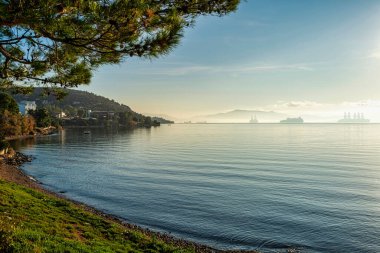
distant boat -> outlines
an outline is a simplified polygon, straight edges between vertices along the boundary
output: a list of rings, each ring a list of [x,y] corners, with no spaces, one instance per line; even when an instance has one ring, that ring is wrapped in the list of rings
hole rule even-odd
[[[284,120],[281,120],[280,123],[285,124],[300,124],[304,123],[304,120],[300,117],[296,118],[288,118]]]
[[[91,134],[91,131],[87,130],[86,130],[82,133],[84,134],[88,135],[86,134]]]
[[[370,120],[365,118],[363,113],[354,113],[352,118],[350,113],[345,113],[344,116],[345,117],[337,122],[340,123],[370,123]]]
[[[255,116],[254,119],[251,115],[251,118],[249,122],[251,124],[255,124],[259,123],[257,118],[255,114]]]

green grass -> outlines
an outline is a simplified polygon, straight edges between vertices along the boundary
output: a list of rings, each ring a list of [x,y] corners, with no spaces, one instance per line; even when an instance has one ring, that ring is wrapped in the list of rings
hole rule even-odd
[[[129,229],[115,222],[111,221],[87,211],[80,207],[68,201],[53,197],[34,190],[0,180],[0,252],[76,252],[97,252],[101,253],[114,252],[194,252],[194,249],[184,248],[180,248],[170,245],[136,230]]]

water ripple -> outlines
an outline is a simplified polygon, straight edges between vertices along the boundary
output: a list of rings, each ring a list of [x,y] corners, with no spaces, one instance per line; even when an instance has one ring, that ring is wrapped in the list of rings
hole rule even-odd
[[[129,132],[108,132],[94,130],[91,135],[83,135],[81,131],[67,130],[61,135],[37,139],[36,143],[19,143],[24,152],[38,157],[34,162],[24,167],[26,171],[52,189],[57,191],[64,190],[68,196],[124,218],[129,221],[147,227],[221,248],[236,249],[259,249],[264,252],[277,252],[292,247],[307,252],[380,252],[380,167],[380,125],[275,125],[243,125],[174,125],[151,129],[139,129]]]

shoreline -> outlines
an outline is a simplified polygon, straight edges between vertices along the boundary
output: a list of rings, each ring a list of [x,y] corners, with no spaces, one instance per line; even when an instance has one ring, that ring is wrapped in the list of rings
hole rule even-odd
[[[53,135],[59,132],[61,128],[59,127],[47,127],[45,128],[38,128],[36,133],[35,134],[19,135],[5,137],[5,140],[8,141],[19,140],[33,138],[48,136]]]
[[[20,167],[26,162],[32,162],[30,161],[16,162],[17,165],[12,164],[7,164],[5,160],[0,158],[0,180],[3,180],[35,190],[39,192],[56,198],[65,200],[84,210],[101,217],[103,219],[117,223],[128,229],[131,229],[142,233],[150,237],[153,237],[180,248],[193,248],[195,252],[204,253],[223,253],[221,252],[236,253],[242,252],[249,253],[257,253],[257,251],[251,250],[224,250],[213,248],[209,246],[173,236],[171,234],[153,231],[147,228],[144,228],[126,221],[122,218],[99,210],[93,207],[81,202],[73,200],[59,193],[46,189],[41,182],[25,173]],[[22,155],[21,153],[17,153]]]

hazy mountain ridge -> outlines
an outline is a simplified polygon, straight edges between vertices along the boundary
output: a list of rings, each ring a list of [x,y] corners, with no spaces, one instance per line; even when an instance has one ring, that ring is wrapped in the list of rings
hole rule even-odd
[[[243,110],[238,109],[230,111],[221,113],[212,114],[201,116],[197,116],[192,118],[193,121],[205,121],[209,123],[248,123],[251,117],[257,117],[259,122],[277,122],[287,117],[287,115],[285,114],[272,111],[252,110]]]

